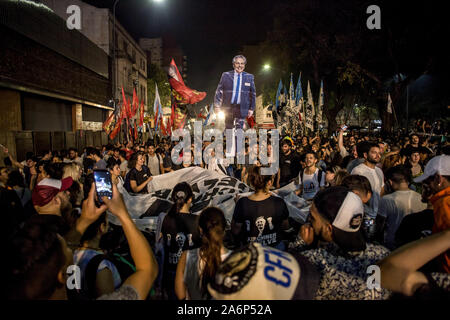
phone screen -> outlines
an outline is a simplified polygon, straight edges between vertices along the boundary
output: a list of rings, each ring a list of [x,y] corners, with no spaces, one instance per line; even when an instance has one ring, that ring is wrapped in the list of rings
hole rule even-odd
[[[110,172],[106,170],[94,170],[94,177],[97,195],[100,203],[103,203],[102,199],[105,195],[109,199],[113,198],[112,197],[112,182],[110,174]]]

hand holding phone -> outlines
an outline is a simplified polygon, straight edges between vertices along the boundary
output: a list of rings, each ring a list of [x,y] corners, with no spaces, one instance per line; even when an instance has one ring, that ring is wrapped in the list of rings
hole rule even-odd
[[[108,199],[111,199],[113,194],[112,193],[112,181],[110,173],[108,170],[94,170],[94,178],[98,201],[102,204],[104,203],[102,199],[105,195]]]
[[[341,128],[342,131],[345,131],[348,127],[348,126],[344,124]]]

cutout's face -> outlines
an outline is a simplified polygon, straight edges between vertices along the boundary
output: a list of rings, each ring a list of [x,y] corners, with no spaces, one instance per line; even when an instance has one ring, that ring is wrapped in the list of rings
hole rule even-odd
[[[240,58],[236,58],[233,64],[233,65],[235,72],[240,73],[244,71],[245,67],[245,63],[244,59]]]

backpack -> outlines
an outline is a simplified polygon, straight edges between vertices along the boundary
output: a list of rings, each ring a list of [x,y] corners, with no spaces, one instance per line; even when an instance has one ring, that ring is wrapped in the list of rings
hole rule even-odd
[[[318,178],[319,186],[320,187],[321,180],[323,175],[324,171],[319,168],[318,174]],[[298,176],[296,176],[298,177],[293,179],[290,181],[295,181],[295,184],[299,185],[300,183]],[[304,169],[302,172],[302,184],[304,180]]]

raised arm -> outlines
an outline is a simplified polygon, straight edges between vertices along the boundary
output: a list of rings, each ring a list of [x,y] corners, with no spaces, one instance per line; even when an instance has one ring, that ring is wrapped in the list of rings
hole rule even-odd
[[[424,274],[416,271],[428,262],[439,255],[450,249],[450,229],[447,229],[446,231],[415,241],[399,248],[392,253],[387,257],[378,263],[381,269],[381,285],[385,288],[396,292],[400,292],[408,296],[412,296],[419,286],[428,282]]]
[[[74,227],[68,233],[65,237],[69,247],[75,249],[79,247],[81,237],[89,226],[90,225],[97,220],[100,215],[107,210],[106,205],[103,205],[99,208],[96,207],[95,202],[95,185],[93,182],[87,199],[83,201],[82,206],[82,211],[80,216],[77,220]]]
[[[136,271],[126,279],[123,285],[129,285],[136,289],[140,299],[145,300],[156,278],[158,271],[158,266],[156,260],[147,240],[136,226],[129,214],[123,200],[121,195],[118,190],[116,185],[113,184],[113,196],[111,200],[103,196],[103,200],[111,213],[118,217],[120,221],[129,245],[132,257],[136,267]]]
[[[8,148],[4,148],[3,146],[3,149],[5,153],[6,154],[7,154],[12,163],[12,165],[21,169],[24,169],[24,165],[23,165],[14,159],[10,153],[9,155],[9,151]]]

